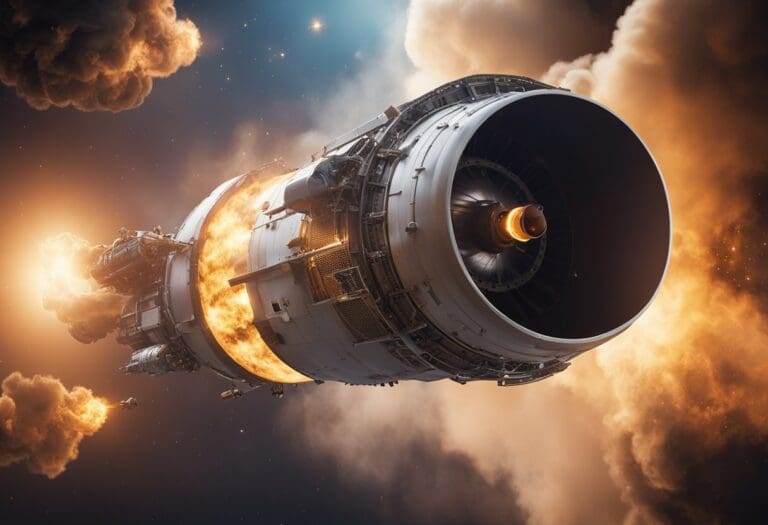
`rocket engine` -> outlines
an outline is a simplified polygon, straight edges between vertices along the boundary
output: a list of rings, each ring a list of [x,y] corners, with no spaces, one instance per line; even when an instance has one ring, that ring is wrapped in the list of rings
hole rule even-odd
[[[327,145],[308,165],[270,180],[254,172],[222,183],[192,211],[172,237],[155,232],[125,232],[91,270],[94,278],[132,296],[119,325],[118,341],[135,349],[125,371],[155,374],[208,367],[245,390],[268,383],[281,394],[283,383],[337,381],[353,384],[393,384],[400,380],[492,380],[503,386],[534,382],[566,369],[573,358],[621,333],[643,312],[653,298],[666,271],[670,244],[670,215],[664,181],[650,153],[630,127],[608,109],[583,97],[520,76],[480,75],[459,79],[384,113]],[[210,270],[217,258],[206,246],[235,227],[246,233],[225,238],[239,257],[229,273]],[[248,209],[241,217],[233,209]]]

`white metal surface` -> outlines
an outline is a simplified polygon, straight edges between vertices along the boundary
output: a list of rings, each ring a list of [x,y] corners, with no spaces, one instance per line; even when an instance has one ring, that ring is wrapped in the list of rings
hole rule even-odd
[[[293,368],[314,379],[362,383],[381,382],[385,378],[406,378],[415,375],[404,364],[391,356],[381,344],[356,345],[353,337],[334,309],[332,300],[316,303],[311,296],[302,268],[284,262],[296,257],[298,250],[289,248],[287,243],[301,234],[302,222],[311,219],[300,213],[278,215],[271,218],[264,214],[259,217],[253,231],[250,247],[250,271],[271,268],[247,285],[256,321],[268,321],[274,331],[281,336],[283,343],[272,347],[273,352]],[[272,209],[281,206],[284,187],[292,178],[273,188],[271,194],[266,197]],[[295,178],[305,174],[303,169],[296,172]],[[273,303],[278,305],[280,311],[275,311]]]
[[[594,347],[621,333],[642,313],[650,302],[631,319],[610,331],[586,339],[567,339],[551,337],[536,333],[510,319],[490,303],[474,283],[461,260],[453,233],[451,218],[450,197],[456,167],[467,144],[483,123],[500,109],[528,97],[583,97],[559,90],[537,90],[532,92],[507,94],[456,107],[447,107],[433,114],[412,129],[403,140],[403,145],[418,139],[408,155],[397,166],[392,180],[387,218],[390,245],[397,269],[405,287],[422,307],[423,312],[442,330],[470,346],[512,359],[526,361],[569,357]]]
[[[170,254],[166,270],[165,281],[168,306],[177,330],[188,347],[201,363],[230,379],[251,379],[250,374],[223,355],[221,350],[213,346],[206,335],[203,321],[197,318],[199,309],[195,302],[193,289],[196,285],[195,265],[196,249],[182,251]],[[198,240],[201,229],[208,215],[223,195],[243,177],[236,177],[221,184],[195,207],[179,228],[175,238],[180,242],[194,243]]]

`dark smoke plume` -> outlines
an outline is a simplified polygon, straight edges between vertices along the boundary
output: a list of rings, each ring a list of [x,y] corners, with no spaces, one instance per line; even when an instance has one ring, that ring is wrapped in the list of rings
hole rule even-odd
[[[154,78],[167,77],[195,60],[201,41],[197,27],[188,19],[178,20],[172,0],[5,0],[0,3],[0,81],[15,88],[18,95],[36,109],[72,106],[83,111],[104,110],[116,112],[139,106],[151,91]]]
[[[377,483],[379,504],[371,509],[387,523],[462,524],[522,524],[528,517],[511,496],[508,476],[502,473],[487,478],[468,454],[452,450],[440,436],[446,431],[441,404],[435,400],[421,398],[417,410],[407,410],[402,402],[393,401],[402,398],[397,391],[405,386],[411,394],[421,389],[420,385],[399,386],[395,389],[379,390],[372,387],[352,387],[337,385],[327,385],[321,395],[314,394],[293,398],[283,412],[284,424],[293,431],[298,426],[302,428],[302,437],[309,441],[296,443],[304,452],[308,449],[320,458],[321,468],[341,471],[346,480],[357,487],[366,483]]]
[[[107,247],[100,245],[91,245],[86,241],[70,234],[66,233],[44,241],[41,246],[41,258],[44,263],[45,283],[43,294],[43,307],[56,313],[58,319],[67,324],[71,335],[82,343],[91,343],[102,338],[115,329],[127,298],[98,284],[88,273],[89,267],[95,263]]]
[[[68,391],[57,378],[37,375],[28,378],[16,371],[3,380],[0,396],[0,468],[19,462],[25,463],[31,472],[53,478],[62,473],[69,462],[77,458],[79,445],[83,438],[92,435],[101,428],[107,418],[108,406],[104,400],[94,396],[90,390],[79,386]]]

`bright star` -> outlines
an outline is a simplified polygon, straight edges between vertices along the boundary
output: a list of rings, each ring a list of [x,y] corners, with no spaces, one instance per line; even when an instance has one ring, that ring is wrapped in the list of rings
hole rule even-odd
[[[309,28],[313,33],[319,33],[324,29],[325,25],[323,21],[321,19],[317,18],[313,18],[310,23]]]

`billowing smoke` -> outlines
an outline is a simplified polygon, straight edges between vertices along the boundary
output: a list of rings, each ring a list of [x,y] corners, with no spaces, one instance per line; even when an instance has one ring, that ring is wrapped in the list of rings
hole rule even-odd
[[[334,458],[322,467],[340,470],[353,485],[376,484],[381,506],[372,510],[387,522],[407,522],[461,524],[520,523],[527,514],[510,498],[508,473],[496,472],[486,477],[478,470],[473,459],[466,452],[452,450],[441,436],[446,430],[446,409],[439,398],[428,396],[428,390],[437,386],[412,383],[395,388],[324,386],[322,392],[308,395],[301,403],[290,403],[284,413],[288,433],[294,436],[297,423],[305,428],[302,435],[308,442],[298,445],[321,458]],[[419,405],[408,409],[403,403],[406,391]]]
[[[532,18],[538,2],[414,0],[405,44],[412,59],[436,79],[478,72],[545,73],[544,79],[589,95],[611,107],[637,130],[657,159],[668,183],[675,231],[671,266],[660,295],[643,317],[624,335],[576,362],[567,372],[548,381],[505,391],[490,385],[432,385],[426,390],[404,385],[386,392],[386,400],[371,401],[379,393],[358,388],[350,397],[334,393],[302,399],[311,448],[334,458],[358,477],[389,486],[403,481],[385,467],[390,461],[414,451],[414,429],[444,455],[463,454],[489,483],[506,483],[510,515],[527,514],[531,523],[737,523],[764,515],[762,489],[768,482],[768,372],[766,368],[768,283],[764,263],[768,241],[764,205],[768,176],[768,52],[763,35],[768,6],[763,2],[729,2],[713,0],[636,0],[618,21],[609,50],[578,57],[571,52],[594,45],[587,39],[564,50],[551,42],[560,25],[579,24],[582,36],[591,30],[589,16],[562,17],[563,9],[587,13],[585,6],[557,7]],[[315,417],[329,399],[340,407],[329,425]],[[386,433],[386,454],[366,443],[378,443]],[[515,30],[533,21],[541,31]],[[326,433],[348,437],[332,442],[323,438]],[[565,60],[548,67],[546,61]]]
[[[620,20],[609,52],[552,67],[545,78],[591,95],[618,111],[640,132],[656,155],[669,185],[676,235],[670,274],[657,302],[631,333],[598,352],[598,360],[617,405],[607,410],[608,459],[617,483],[637,519],[677,522],[738,522],[756,514],[760,499],[755,487],[766,485],[768,474],[760,465],[768,449],[768,423],[765,393],[768,383],[763,362],[768,335],[765,324],[765,272],[759,261],[765,253],[764,214],[759,190],[768,177],[768,102],[768,48],[760,35],[768,7],[764,2],[682,1],[637,0]]]
[[[191,20],[178,20],[172,0],[62,0],[53,2],[42,0],[13,0],[0,3],[0,81],[15,88],[17,93],[36,109],[71,106],[84,111],[103,110],[117,112],[138,106],[151,91],[154,78],[166,77],[194,61],[201,43],[199,31]]]
[[[565,0],[510,0],[506,1],[476,0],[413,0],[410,5],[405,44],[408,53],[415,65],[445,81],[468,74],[492,72],[532,76],[540,76],[554,61],[573,58],[604,49],[610,42],[613,22],[627,2],[607,0],[579,1]]]
[[[57,378],[35,375],[31,379],[15,371],[3,380],[0,396],[0,468],[19,462],[25,463],[31,472],[53,478],[62,473],[69,462],[77,458],[79,445],[83,438],[92,435],[102,427],[107,418],[108,406],[104,399],[94,396],[89,389],[79,386],[68,391]]]
[[[102,338],[115,329],[127,298],[98,284],[89,274],[89,268],[107,248],[102,245],[92,245],[86,241],[68,233],[44,240],[40,248],[43,277],[43,305],[45,309],[53,311],[61,322],[66,323],[72,336],[83,343],[91,343]]]

